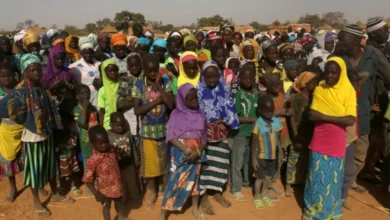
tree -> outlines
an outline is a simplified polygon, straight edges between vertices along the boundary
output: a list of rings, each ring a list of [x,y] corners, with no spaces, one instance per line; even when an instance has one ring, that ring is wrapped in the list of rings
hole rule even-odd
[[[19,31],[23,29],[29,29],[35,27],[35,28],[39,28],[39,25],[34,23],[36,22],[32,21],[34,20],[29,19],[25,20],[27,21],[22,22],[18,22],[16,28]]]
[[[54,24],[50,26],[50,29],[57,29],[58,28],[56,24]]]
[[[24,23],[22,22],[18,22],[16,26],[16,30],[19,31],[23,29],[24,29]]]
[[[84,28],[86,32],[87,31],[89,33],[96,33],[97,29],[97,28],[96,24],[92,23],[87,23],[89,24],[86,24]]]
[[[328,12],[322,15],[322,22],[327,24],[334,28],[338,29],[342,29],[347,23],[347,21],[345,18],[345,17],[344,13],[340,12]],[[317,27],[319,26],[314,26]]]
[[[98,29],[98,30],[102,30],[105,26],[109,25],[113,25],[113,23],[111,19],[109,18],[102,18],[104,19],[99,19],[96,23],[96,25]]]
[[[146,24],[152,26],[154,30],[159,30],[162,25],[163,27],[163,25],[162,21],[146,21]]]
[[[161,31],[164,32],[171,31],[175,28],[174,27],[172,24],[168,24],[166,25],[162,25],[160,28]]]
[[[120,12],[116,13],[114,20],[116,22],[126,23],[129,25],[133,23],[139,23],[143,25],[146,23],[144,15],[140,13],[136,13],[130,12],[125,10],[125,11]]]
[[[252,22],[248,24],[251,26],[255,29],[257,30],[255,31],[267,31],[268,29],[268,25],[260,24],[259,22],[255,21]]]
[[[70,34],[76,34],[79,30],[76,26],[70,25],[65,25],[64,30],[65,31],[69,33]]]
[[[318,27],[322,25],[323,23],[322,19],[320,17],[318,14],[307,14],[305,15],[300,17],[298,21],[298,23],[306,23],[310,24],[314,27]]]
[[[25,27],[30,28],[34,26],[35,26],[35,22],[33,20],[29,19],[24,22],[25,26]]]
[[[218,26],[224,23],[234,24],[231,18],[224,18],[218,14],[210,17],[202,17],[197,19],[197,26],[201,27],[210,26]]]

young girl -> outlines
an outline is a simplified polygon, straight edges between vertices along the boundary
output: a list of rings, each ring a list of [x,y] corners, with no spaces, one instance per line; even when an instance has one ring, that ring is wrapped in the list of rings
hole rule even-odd
[[[267,90],[267,95],[269,95],[273,98],[275,109],[275,116],[279,118],[283,126],[281,134],[281,149],[283,150],[279,151],[278,160],[278,167],[277,174],[273,178],[273,184],[280,175],[280,169],[282,165],[285,158],[286,150],[291,143],[288,131],[286,116],[288,115],[288,111],[285,107],[285,100],[284,95],[281,91],[283,85],[280,79],[280,75],[275,73],[271,73],[263,75],[264,85]],[[283,195],[283,193],[272,185],[271,187],[274,192],[279,195]]]
[[[288,197],[292,197],[293,190],[291,186],[293,184],[304,184],[306,179],[306,174],[308,159],[308,148],[312,135],[313,135],[314,123],[309,120],[308,114],[313,92],[318,83],[318,78],[314,72],[303,72],[297,79],[292,87],[298,93],[290,97],[291,109],[292,115],[290,120],[293,144],[290,150],[287,163],[286,191],[285,195]]]
[[[156,185],[156,178],[167,174],[167,156],[165,139],[166,135],[166,128],[168,120],[168,110],[173,108],[173,94],[172,96],[170,81],[162,77],[159,73],[159,57],[154,54],[148,54],[143,57],[143,67],[145,76],[143,80],[138,80],[133,88],[132,94],[134,101],[134,111],[136,116],[140,116],[140,118],[142,129],[140,134],[141,138],[140,148],[141,154],[141,176],[148,180],[147,191],[148,197],[145,198],[144,203],[144,208],[148,210],[154,209],[153,208],[157,198]],[[167,176],[164,176],[166,181]]]
[[[226,49],[221,45],[217,44],[219,45],[214,45],[211,50],[212,61],[213,60],[218,65],[219,69],[223,74],[223,78],[228,88],[231,88],[233,83],[237,80],[236,76],[230,69],[226,68],[225,69],[225,64],[227,57],[225,54]]]
[[[356,117],[356,93],[347,76],[347,72],[345,63],[342,58],[336,57],[332,57],[327,62],[325,66],[325,82],[321,84],[315,89],[309,117],[315,123],[315,127],[313,137],[309,147],[310,149],[308,176],[306,182],[304,196],[304,201],[305,205],[303,219],[338,219],[342,214],[342,204],[341,191],[343,183],[344,171],[344,159],[346,152],[346,132],[345,128],[354,124]]]
[[[110,119],[111,129],[107,131],[110,143],[118,153],[119,157],[119,167],[121,175],[123,190],[122,194],[123,196],[123,202],[126,203],[130,198],[134,199],[138,198],[139,194],[137,182],[137,176],[135,168],[139,165],[138,155],[134,144],[132,136],[128,128],[126,121],[123,114],[119,112],[115,112],[111,114]]]
[[[46,217],[52,214],[41,204],[38,193],[38,189],[43,187],[49,182],[53,195],[50,200],[53,202],[75,203],[74,199],[62,196],[57,191],[56,178],[56,170],[55,149],[53,145],[53,130],[62,128],[61,119],[56,106],[50,92],[46,91],[41,87],[40,82],[42,74],[41,58],[33,54],[26,54],[21,57],[21,68],[24,73],[25,79],[8,95],[0,101],[0,117],[5,118],[9,118],[15,122],[24,126],[21,139],[24,143],[25,156],[24,167],[24,185],[29,186],[32,192],[34,201],[34,210],[41,217]],[[43,110],[46,114],[42,114]]]
[[[110,215],[111,203],[114,201],[118,217],[119,220],[127,219],[124,213],[124,208],[121,197],[122,195],[122,186],[117,154],[113,147],[109,144],[109,138],[106,130],[101,126],[95,126],[89,130],[89,134],[91,145],[93,148],[93,153],[87,163],[87,167],[84,173],[83,181],[94,195],[97,202],[101,203],[103,207],[103,216],[105,220],[111,220]],[[94,184],[94,183],[96,183],[96,189]]]
[[[253,123],[257,120],[256,114],[256,110],[259,94],[257,90],[254,86],[255,76],[255,68],[245,65],[240,69],[239,82],[240,85],[237,90],[231,90],[234,94],[234,101],[240,123],[240,129],[235,135],[233,144],[232,155],[232,175],[231,196],[237,201],[246,201],[245,197],[241,191],[241,187],[250,187],[250,165],[251,131]]]
[[[281,150],[281,131],[283,126],[280,120],[274,116],[274,103],[271,96],[266,95],[259,98],[258,103],[258,112],[261,116],[257,120],[254,125],[252,133],[253,133],[252,140],[252,168],[254,169],[256,178],[255,187],[255,195],[253,201],[253,203],[256,209],[264,209],[264,203],[270,206],[274,206],[274,201],[269,198],[269,188],[272,184],[272,178],[277,172],[278,167],[277,162],[277,152]]]
[[[238,129],[240,125],[234,104],[232,94],[223,80],[222,74],[220,73],[218,65],[213,61],[209,61],[204,64],[201,79],[198,86],[198,95],[200,107],[205,113],[207,121],[207,128],[208,140],[206,152],[208,161],[208,165],[202,168],[200,186],[202,197],[201,205],[203,210],[206,214],[214,214],[213,208],[208,200],[207,190],[215,192],[214,199],[224,207],[228,207],[232,204],[222,196],[223,188],[227,181],[228,177],[230,150],[227,141],[228,131],[228,127],[232,129]],[[215,178],[217,175],[219,178]]]
[[[18,191],[17,190],[15,176],[17,174],[23,170],[23,154],[21,138],[24,126],[17,124],[8,118],[2,118],[0,126],[0,177],[8,177],[10,185],[10,192],[6,199],[7,202],[12,202],[16,199]],[[0,64],[0,99],[3,99],[6,95],[12,91],[16,84],[15,77],[15,71],[11,64]]]
[[[88,86],[82,84],[76,87],[76,97],[78,101],[78,105],[73,109],[74,119],[76,121],[78,128],[78,134],[81,151],[83,159],[83,168],[86,169],[86,165],[89,158],[92,154],[92,149],[89,143],[88,130],[94,126],[98,125],[98,113],[95,107],[91,104],[89,100],[90,100],[91,92]]]
[[[177,95],[178,88],[182,85],[186,83],[191,83],[195,88],[196,86],[197,88],[200,77],[200,73],[198,65],[198,59],[196,53],[188,51],[181,55],[180,59],[179,68],[180,66],[179,72],[179,76],[178,78],[173,80],[172,83],[172,89],[173,95]]]
[[[225,64],[225,68],[229,69],[233,72],[236,77],[237,77],[239,68],[240,68],[240,63],[239,58],[233,57],[231,57],[227,59]]]
[[[160,219],[165,220],[168,211],[180,211],[189,197],[192,196],[192,212],[196,219],[204,219],[203,215],[199,212],[198,206],[199,202],[199,182],[201,166],[201,162],[206,160],[203,150],[207,143],[206,119],[202,110],[199,108],[197,92],[193,85],[188,83],[181,86],[177,98],[177,108],[171,113],[167,131],[167,141],[174,146],[171,149],[171,171],[169,174],[168,184],[165,191]]]

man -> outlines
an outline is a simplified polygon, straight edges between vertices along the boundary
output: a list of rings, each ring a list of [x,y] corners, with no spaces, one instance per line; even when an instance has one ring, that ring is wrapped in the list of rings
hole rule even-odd
[[[377,75],[378,57],[373,51],[366,48],[361,48],[360,43],[364,33],[360,27],[356,25],[348,25],[338,34],[338,42],[335,49],[334,54],[343,58],[346,64],[347,68],[356,71],[357,73],[368,72],[369,76],[366,82],[362,85],[359,98],[358,96],[358,125],[359,137],[354,143],[355,150],[354,154],[355,174],[350,178],[350,183],[344,183],[344,186],[347,185],[347,190],[351,185],[351,188],[359,192],[368,192],[364,187],[360,186],[355,182],[357,174],[363,169],[369,144],[368,135],[370,131],[370,115],[371,111],[370,96],[370,89],[375,76]],[[346,174],[352,171],[346,170]],[[347,203],[344,199],[342,204]],[[345,161],[348,163],[352,163],[352,161]]]
[[[390,82],[390,63],[384,52],[385,47],[389,36],[388,25],[383,20],[375,19],[368,22],[367,27],[368,39],[366,49],[374,52],[377,56],[379,62],[377,67],[379,74],[373,80],[370,97],[371,99],[371,103],[374,107],[371,116],[371,128],[369,138],[370,143],[367,155],[365,166],[359,177],[376,183],[379,181],[375,176],[375,165],[382,154],[385,143],[384,140],[384,136],[383,117],[389,102],[386,87]]]

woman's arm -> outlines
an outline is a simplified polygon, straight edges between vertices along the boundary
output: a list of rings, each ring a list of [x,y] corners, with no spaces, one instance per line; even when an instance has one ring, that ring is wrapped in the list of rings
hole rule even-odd
[[[159,91],[161,95],[162,101],[169,109],[173,109],[174,105],[173,102],[173,93],[171,92],[166,92],[162,86],[161,83],[157,83],[157,88]]]
[[[104,124],[105,109],[104,108],[100,108],[99,111],[99,123],[102,127]]]
[[[121,101],[117,103],[117,110],[119,111],[123,111],[121,112],[127,111],[133,108],[134,106],[134,102],[132,98],[130,97],[132,96],[127,96],[126,98]]]
[[[338,125],[347,127],[348,126],[352,126],[355,122],[356,118],[353,116],[349,116],[337,117],[325,115],[317,111],[313,110],[312,109],[309,113],[309,119],[313,121],[322,121],[332,123]]]
[[[98,92],[99,90],[103,85],[102,81],[100,79],[96,78],[93,80],[93,85]]]
[[[247,117],[238,117],[239,119],[240,124],[252,124],[256,122],[257,118]]]
[[[141,105],[141,99],[137,98],[134,98],[134,111],[136,116],[144,115],[146,114],[158,105],[161,104],[162,100],[161,97],[160,97],[155,100],[144,105]]]
[[[180,150],[180,151],[185,152],[187,152],[185,151],[189,148],[186,146],[181,142],[177,139],[174,139],[170,141],[172,144],[174,146]]]

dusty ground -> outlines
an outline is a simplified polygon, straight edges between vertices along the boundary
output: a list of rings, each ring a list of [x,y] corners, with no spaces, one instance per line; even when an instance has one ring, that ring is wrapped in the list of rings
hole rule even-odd
[[[301,206],[302,194],[297,191],[296,197],[286,198],[281,198],[274,207],[259,211],[255,210],[251,202],[252,197],[250,190],[246,189],[244,192],[248,201],[239,203],[234,201],[226,195],[232,203],[231,208],[224,208],[212,201],[217,215],[207,218],[210,220],[234,220],[238,219],[247,220],[258,219],[299,220],[301,216]],[[352,196],[357,198],[350,198],[350,202],[353,207],[353,211],[345,210],[343,220],[365,220],[369,219],[374,220],[390,219],[390,216],[369,206],[380,207],[390,207],[390,197],[381,192],[380,187],[369,185],[370,193],[364,194],[359,194],[351,192]],[[101,210],[101,206],[92,198],[84,198],[88,195],[82,195],[75,204],[67,205],[48,203],[48,207],[52,212],[52,216],[46,219],[67,220],[76,219],[97,220],[102,219]],[[33,213],[32,206],[32,197],[29,190],[24,190],[14,203],[10,204],[5,203],[3,199],[8,193],[9,188],[8,184],[8,180],[4,178],[0,180],[0,219],[14,220],[31,220],[40,219]],[[161,205],[161,199],[159,199],[153,211],[147,211],[142,208],[135,202],[131,204],[132,208],[129,215],[137,220],[144,219],[158,219],[159,213],[159,208]],[[177,220],[188,220],[193,219],[189,208],[182,213],[175,213],[170,215],[168,219]],[[19,189],[23,189],[22,182],[22,177],[20,174],[17,179]],[[112,207],[112,217],[116,213]],[[357,200],[361,200],[370,205],[364,204]],[[281,188],[281,183],[277,185]]]

